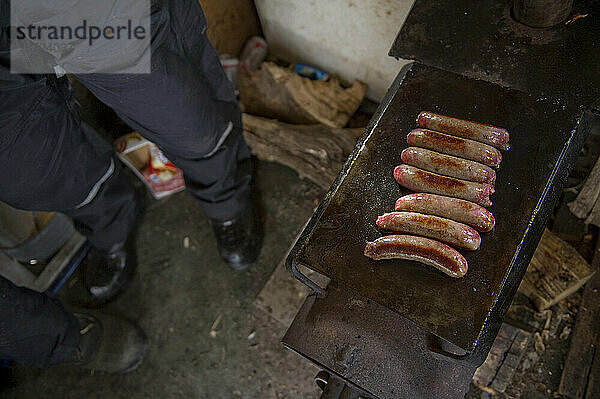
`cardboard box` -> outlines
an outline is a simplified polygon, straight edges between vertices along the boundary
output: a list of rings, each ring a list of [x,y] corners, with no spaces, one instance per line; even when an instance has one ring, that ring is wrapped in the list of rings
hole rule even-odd
[[[182,171],[169,162],[155,144],[145,139],[135,131],[119,138],[115,142],[118,157],[126,165],[141,179],[151,192],[155,199],[160,199],[185,189],[185,184]]]

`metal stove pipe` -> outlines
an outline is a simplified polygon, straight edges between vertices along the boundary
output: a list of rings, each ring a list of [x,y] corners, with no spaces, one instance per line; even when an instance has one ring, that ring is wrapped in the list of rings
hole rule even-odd
[[[573,3],[573,0],[515,0],[513,8],[513,14],[516,20],[519,22],[532,27],[541,28],[551,27],[565,20],[570,15]]]

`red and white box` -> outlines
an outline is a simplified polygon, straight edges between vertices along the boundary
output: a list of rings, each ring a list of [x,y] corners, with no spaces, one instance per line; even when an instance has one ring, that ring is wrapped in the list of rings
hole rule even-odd
[[[160,199],[185,189],[185,185],[183,172],[171,163],[158,148],[155,144],[145,139],[138,132],[132,132],[117,139],[114,143],[119,159],[133,171],[138,176],[151,192],[154,198]]]

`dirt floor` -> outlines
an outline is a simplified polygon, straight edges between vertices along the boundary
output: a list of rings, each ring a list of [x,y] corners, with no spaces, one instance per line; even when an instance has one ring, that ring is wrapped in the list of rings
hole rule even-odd
[[[48,397],[127,398],[165,397],[206,398],[317,398],[319,390],[312,380],[318,370],[308,362],[284,348],[280,342],[286,327],[252,306],[253,301],[309,216],[323,192],[311,183],[299,181],[295,172],[279,165],[260,162],[257,167],[257,185],[265,230],[265,245],[258,262],[249,271],[233,272],[219,258],[208,222],[191,196],[184,192],[175,195],[148,212],[140,228],[138,244],[139,272],[133,284],[125,294],[103,311],[128,317],[138,322],[147,333],[150,345],[144,364],[133,373],[119,376],[96,374],[66,365],[39,371],[16,366],[4,371],[0,396],[12,398]],[[82,278],[76,274],[59,294],[65,301],[79,302]],[[189,242],[188,248],[183,247],[186,236]]]
[[[4,371],[0,396],[10,398],[44,397],[133,398],[161,397],[274,399],[279,398],[319,398],[320,391],[312,380],[318,369],[307,361],[283,348],[279,341],[287,327],[251,304],[324,193],[312,183],[299,180],[295,172],[277,164],[257,162],[257,185],[265,230],[265,246],[257,264],[246,272],[232,272],[220,261],[207,220],[191,197],[186,192],[177,194],[162,203],[152,204],[141,226],[138,245],[139,272],[130,290],[103,311],[125,316],[137,321],[147,333],[150,345],[146,359],[142,366],[131,374],[115,376],[89,372],[66,365],[44,370],[33,370],[16,366]],[[572,328],[581,295],[577,293],[554,307],[550,326],[551,334],[543,352],[536,351],[532,341],[511,386],[498,398],[555,398],[563,363],[568,349],[569,337],[559,337],[565,328]],[[536,314],[527,298],[518,295],[509,315],[535,330],[545,324],[547,314]],[[72,303],[81,304],[81,277],[76,273],[61,292],[61,298]],[[472,386],[467,399],[487,398],[489,394]],[[188,248],[184,248],[184,240],[189,242]]]
[[[156,397],[276,399],[319,398],[321,392],[312,380],[319,369],[286,349],[279,342],[287,327],[252,305],[253,301],[324,193],[313,184],[299,180],[297,174],[288,168],[273,163],[257,162],[257,187],[265,230],[265,246],[257,264],[247,271],[235,272],[228,269],[219,259],[207,219],[188,193],[179,193],[160,203],[152,204],[141,226],[138,243],[139,271],[134,283],[126,293],[103,311],[128,317],[138,322],[147,333],[150,344],[147,356],[142,366],[131,374],[114,376],[61,366],[45,370],[33,370],[17,366],[3,370],[0,396],[10,398],[51,397],[126,398],[130,399]],[[552,308],[549,327],[550,334],[543,351],[536,350],[532,340],[510,387],[497,398],[556,398],[562,367],[568,348],[570,335],[560,334],[572,328],[581,295],[577,293]],[[518,295],[509,313],[510,317],[533,331],[543,328],[549,313],[537,314],[526,297]],[[81,305],[83,296],[80,275],[76,273],[59,294],[66,303]],[[467,399],[488,398],[489,394],[472,385]]]
[[[581,296],[581,291],[578,292],[545,312],[536,312],[528,298],[520,294],[516,296],[507,317],[511,320],[511,324],[516,324],[523,328],[532,332],[548,330],[548,335],[544,334],[543,345],[536,345],[533,339],[531,339],[519,366],[511,382],[505,392],[491,395],[472,384],[466,399],[479,399],[495,398],[499,399],[520,398],[534,399],[551,398],[567,398],[557,393],[559,385],[563,366],[569,347],[572,330]],[[548,319],[548,329],[544,328]]]

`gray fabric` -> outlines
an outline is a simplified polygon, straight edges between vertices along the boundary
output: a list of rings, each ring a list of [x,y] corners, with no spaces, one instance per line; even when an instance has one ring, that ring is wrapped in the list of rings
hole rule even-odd
[[[22,73],[54,73],[56,65],[70,73],[149,73],[151,36],[150,21],[150,0],[112,0],[108,1],[86,0],[64,0],[58,1],[20,0],[11,2],[11,23],[13,27],[12,56],[12,71]]]

